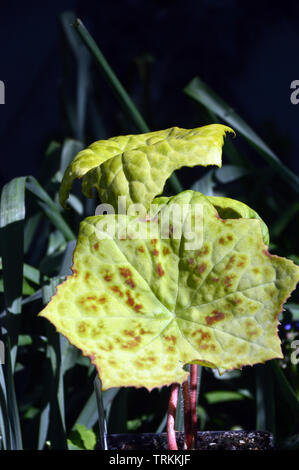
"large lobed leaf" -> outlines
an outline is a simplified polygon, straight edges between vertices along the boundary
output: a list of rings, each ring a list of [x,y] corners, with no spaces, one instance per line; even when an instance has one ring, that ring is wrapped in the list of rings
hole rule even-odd
[[[93,188],[96,188],[102,202],[112,204],[116,209],[118,205],[118,196],[125,196],[127,207],[132,203],[141,203],[148,208],[154,197],[162,192],[166,181],[173,171],[183,166],[210,165],[221,166],[221,155],[224,136],[226,132],[234,132],[228,126],[215,124],[189,130],[176,127],[164,130],[135,135],[120,136],[98,141],[92,144],[86,149],[78,153],[65,172],[60,190],[60,202],[64,207],[70,193],[73,181],[77,178],[82,178],[82,191],[88,198],[93,196]]]
[[[171,198],[160,198],[153,220],[123,215],[109,215],[89,217],[81,223],[78,241],[74,256],[73,275],[58,287],[57,293],[40,315],[49,319],[63,335],[92,359],[98,370],[104,389],[121,386],[143,386],[149,389],[186,380],[188,373],[183,366],[188,363],[197,363],[220,369],[239,368],[282,356],[277,332],[278,316],[283,304],[299,281],[299,269],[292,261],[269,254],[262,238],[260,221],[256,219],[221,219],[213,205],[200,193],[187,191]],[[198,230],[198,241],[202,232],[202,246],[191,249],[185,233],[177,239],[177,234],[184,230],[188,216],[193,224],[196,220],[202,222],[202,230]],[[103,238],[103,221],[115,223],[116,228],[125,226],[129,229],[126,236]],[[175,206],[168,234],[160,222]],[[188,210],[182,222],[177,217],[177,208],[187,204]],[[144,229],[148,238],[136,238],[138,230]],[[202,217],[195,209],[202,206]],[[156,232],[149,237],[149,231],[156,227]]]

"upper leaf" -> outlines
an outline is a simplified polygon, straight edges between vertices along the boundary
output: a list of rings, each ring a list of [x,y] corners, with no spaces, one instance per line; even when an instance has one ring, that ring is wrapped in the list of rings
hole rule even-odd
[[[299,269],[292,261],[276,256],[270,255],[262,239],[260,221],[255,219],[221,219],[213,205],[200,193],[186,191],[175,197],[160,199],[158,209],[151,220],[123,215],[109,215],[89,217],[81,223],[79,237],[74,257],[73,275],[58,287],[57,293],[40,315],[49,319],[61,333],[90,357],[97,368],[104,387],[133,386],[152,388],[186,380],[188,373],[183,367],[186,363],[198,363],[223,369],[238,368],[282,356],[277,332],[278,316],[283,304],[299,281]],[[191,239],[187,230],[189,223],[196,228],[195,239],[201,246],[190,247]],[[107,235],[103,227],[114,224],[119,236]],[[183,218],[178,216],[179,208],[187,207]],[[167,232],[165,223],[168,214],[170,222]]]
[[[86,149],[79,152],[65,171],[60,190],[60,202],[64,207],[70,193],[73,181],[77,178],[83,178],[82,185],[82,191],[88,198],[93,196],[92,188],[96,188],[102,202],[112,204],[116,209],[118,204],[118,196],[125,196],[127,207],[132,203],[142,203],[147,209],[155,196],[162,192],[166,181],[173,171],[183,166],[208,165],[214,165],[221,166],[221,159],[223,139],[226,132],[234,132],[229,127],[218,124],[215,124],[188,130],[175,127],[168,129],[144,134],[121,136],[95,142]]]

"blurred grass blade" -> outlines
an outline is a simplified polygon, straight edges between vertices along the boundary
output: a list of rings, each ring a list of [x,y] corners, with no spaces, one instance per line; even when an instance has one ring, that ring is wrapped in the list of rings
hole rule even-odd
[[[102,392],[101,382],[99,378],[97,376],[94,382],[98,411],[99,431],[99,442],[101,450],[108,450],[107,439],[107,426],[104,409],[103,403]]]
[[[25,263],[24,262],[23,270],[23,274],[25,278],[29,280],[38,285],[40,284],[40,271],[36,268]]]
[[[54,202],[34,177],[28,175],[26,183],[26,189],[30,190],[39,200],[38,203],[46,215],[51,221],[58,230],[61,230],[67,241],[72,240],[76,238],[75,235],[70,228],[60,213],[58,208]]]
[[[89,75],[90,57],[82,43],[79,39],[77,35],[70,26],[75,20],[75,13],[67,11],[61,14],[60,18],[63,31],[73,52],[77,62],[77,88],[76,131],[76,138],[83,141],[84,135],[84,129],[86,118],[86,108],[89,79]]]
[[[269,364],[259,364],[255,366],[256,384],[256,429],[258,430],[271,432],[275,438],[276,431],[275,426],[275,403],[274,399],[273,378],[273,373],[271,368]]]
[[[7,405],[7,409],[9,418],[12,437],[12,450],[22,450],[22,436],[20,422],[18,406],[15,391],[14,377],[13,372],[11,355],[6,353],[6,365],[5,363],[6,375]],[[10,351],[11,350],[10,337],[8,335],[7,342],[7,350]]]
[[[80,19],[76,19],[73,25],[84,43],[95,59],[103,75],[122,107],[125,113],[131,120],[140,133],[146,133],[150,131],[148,126],[127,92],[122,85],[108,63],[103,54],[90,34]],[[181,192],[183,189],[181,184],[174,173],[169,180],[174,192]]]
[[[7,310],[12,314],[19,314],[21,311],[22,291],[23,269],[24,228],[25,208],[25,177],[13,179],[3,187],[1,195],[0,218],[0,229],[1,251],[3,274],[5,293],[4,297]],[[12,340],[12,348],[17,342],[16,332],[13,333]],[[14,359],[11,364],[14,364]]]
[[[167,419],[168,413],[165,413],[165,414],[161,422],[157,428],[156,431],[157,435],[158,434],[164,431],[167,423]]]
[[[114,401],[115,398],[119,392],[120,388],[112,388],[107,390],[102,393],[103,400],[103,404],[105,415],[106,420],[108,423],[109,419],[111,410],[115,402]]]
[[[0,363],[0,431],[2,438],[2,444],[4,450],[8,450],[12,449],[12,433],[8,411],[7,406],[7,396],[5,380],[3,369],[2,365]]]
[[[133,102],[120,82],[113,71],[92,37],[80,19],[75,19],[74,26],[82,40],[96,60],[104,77],[122,106],[127,115],[129,115],[137,130],[143,133],[149,132],[149,129],[143,118],[137,109]]]
[[[179,390],[177,406],[175,422],[175,430],[180,432],[184,432],[184,411],[183,400],[182,387],[180,387]]]
[[[63,144],[62,151],[61,150],[60,168],[59,170],[62,178],[67,167],[71,161],[76,155],[76,154],[84,148],[84,146],[82,142],[78,140],[70,139],[66,139]]]
[[[198,180],[192,185],[191,190],[200,192],[204,194],[206,196],[214,196],[214,188],[216,184],[213,179],[215,170],[214,169],[209,171]]]
[[[73,241],[68,242],[62,261],[59,273],[59,276],[65,276],[70,275],[72,274],[72,270],[71,268],[73,264],[73,255],[76,245],[76,240],[71,240]]]
[[[273,225],[271,231],[271,235],[277,237],[281,236],[280,235],[285,229],[292,220],[295,217],[299,210],[299,202],[295,202],[295,203],[289,206],[287,210],[285,210],[275,223]]]
[[[293,303],[289,302],[291,303],[288,303],[284,306],[291,312],[292,316],[292,319],[298,321],[299,319],[299,304]]]
[[[242,393],[234,391],[228,390],[214,390],[216,391],[211,391],[206,393],[205,396],[206,401],[210,404],[214,404],[221,403],[229,401],[238,401],[243,400],[246,398]]]
[[[40,416],[38,434],[38,440],[37,449],[39,450],[43,450],[44,448],[48,433],[49,426],[50,410],[50,405],[48,402],[45,407],[42,410]]]
[[[67,443],[65,420],[64,390],[63,385],[62,360],[61,355],[61,335],[58,334],[53,326],[48,322],[46,322],[47,336],[48,340],[47,353],[47,357],[49,358],[51,367],[51,379],[50,384],[51,388],[50,393],[50,410],[49,433],[51,444],[51,448],[54,450],[65,450],[68,448]],[[43,303],[47,304],[55,293],[57,285],[61,282],[61,278],[52,278],[49,283],[42,288],[43,294]]]
[[[241,178],[249,173],[248,169],[239,166],[233,165],[224,165],[220,168],[215,169],[215,176],[219,183],[223,184],[227,184]]]
[[[286,403],[289,407],[290,412],[294,418],[294,422],[298,422],[299,416],[299,403],[296,394],[285,376],[277,360],[273,360],[269,362],[275,377],[279,386],[280,391]]]
[[[97,410],[97,404],[95,394],[93,391],[92,393],[85,404],[78,417],[76,421],[76,424],[80,424],[84,425],[87,429],[91,429],[96,423],[98,419]]]
[[[37,212],[37,213],[31,216],[26,218],[25,222],[24,233],[24,253],[27,254],[36,233],[36,231],[40,222],[42,217],[42,213],[41,212]]]
[[[56,449],[66,449],[67,447],[65,424],[64,395],[63,382],[63,376],[65,371],[74,366],[79,353],[80,352],[71,346],[65,338],[58,334],[52,326],[47,324],[47,334],[48,340],[47,355],[50,359],[51,365],[51,373],[52,379],[50,385],[51,389],[50,400],[43,409],[40,416],[38,440],[38,449],[43,449],[49,430],[50,432],[51,445]],[[42,288],[43,302],[47,303],[55,292],[57,286],[65,275],[71,274],[72,256],[76,242],[71,240],[67,245],[60,269],[58,278],[52,279],[49,285]],[[73,349],[75,353],[74,357],[70,357],[69,348]],[[53,420],[53,424],[50,428],[50,420]],[[57,425],[57,432],[54,431]]]
[[[18,406],[16,399],[15,390],[14,373],[16,362],[18,343],[18,339],[20,324],[20,314],[22,310],[23,264],[24,248],[24,228],[25,206],[25,184],[26,178],[20,177],[12,180],[3,187],[1,195],[0,218],[0,241],[3,273],[4,297],[6,312],[4,319],[7,332],[6,338],[5,379],[7,406],[7,416],[9,421],[10,433],[10,448],[14,450],[22,450],[22,439]],[[6,445],[8,442],[8,436],[6,436]]]
[[[202,80],[196,77],[185,87],[184,92],[210,110],[243,136],[285,181],[299,194],[299,177],[283,164],[280,160],[261,138],[236,114],[234,110],[230,107],[207,86]]]

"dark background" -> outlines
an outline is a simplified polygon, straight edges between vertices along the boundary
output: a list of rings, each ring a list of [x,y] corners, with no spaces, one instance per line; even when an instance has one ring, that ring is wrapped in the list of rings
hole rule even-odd
[[[51,139],[61,140],[69,135],[63,123],[59,93],[63,79],[63,60],[61,52],[61,35],[58,24],[59,14],[66,10],[74,10],[91,31],[111,65],[137,102],[140,84],[137,63],[146,56],[151,66],[149,94],[150,105],[145,114],[153,130],[172,126],[189,127],[194,125],[193,104],[182,92],[183,87],[196,75],[200,77],[241,115],[291,169],[298,172],[298,121],[299,107],[290,103],[290,83],[299,77],[299,2],[195,0],[151,0],[97,1],[53,0],[49,2],[31,2],[1,1],[0,25],[0,80],[5,81],[6,103],[0,107],[0,137],[1,153],[0,184],[4,183],[16,176],[31,174],[37,176],[47,145]],[[103,98],[104,122],[112,111]],[[106,96],[106,86],[99,74],[98,85]],[[110,137],[100,127],[96,138]],[[117,131],[117,125],[108,128]]]

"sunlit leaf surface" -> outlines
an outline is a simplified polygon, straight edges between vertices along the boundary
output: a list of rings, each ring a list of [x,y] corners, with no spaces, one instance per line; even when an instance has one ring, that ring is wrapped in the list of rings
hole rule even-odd
[[[143,386],[150,389],[175,382],[183,382],[188,375],[183,365],[194,362],[221,369],[239,368],[282,356],[277,332],[278,316],[283,304],[299,280],[299,269],[292,261],[269,254],[262,238],[261,225],[259,219],[221,219],[213,205],[200,193],[188,191],[171,198],[162,198],[153,220],[121,215],[109,215],[89,217],[82,222],[74,258],[73,274],[59,287],[57,293],[41,314],[52,322],[58,330],[87,355],[97,367],[104,389],[120,386]],[[190,238],[186,229],[188,220],[197,230],[195,240],[201,245],[190,249]],[[104,238],[104,224],[115,223],[116,229],[120,228],[118,237]],[[178,207],[189,207],[182,220],[178,216]],[[170,213],[170,221],[168,234],[162,221]],[[150,238],[135,238],[143,231]],[[124,226],[128,232],[124,236]]]
[[[216,124],[188,130],[176,127],[144,134],[121,136],[95,142],[86,149],[78,153],[65,172],[60,191],[60,202],[64,206],[71,190],[73,181],[77,178],[82,178],[82,191],[88,198],[93,196],[92,188],[96,188],[102,202],[111,204],[118,209],[118,196],[125,196],[127,207],[132,203],[143,203],[147,208],[155,196],[161,193],[166,181],[173,171],[183,166],[210,165],[221,166],[221,158],[223,139],[226,132],[233,132],[229,127]]]

